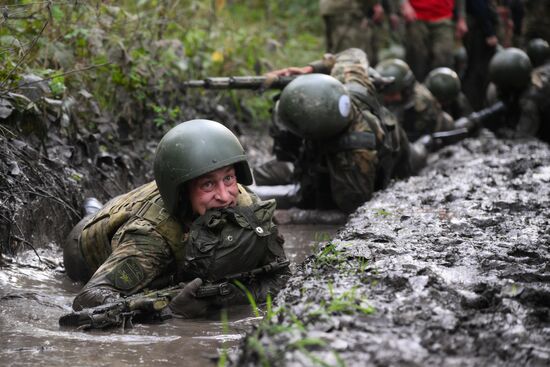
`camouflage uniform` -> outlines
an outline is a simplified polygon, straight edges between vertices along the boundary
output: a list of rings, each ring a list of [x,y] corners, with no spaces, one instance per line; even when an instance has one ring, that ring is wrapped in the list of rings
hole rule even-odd
[[[319,4],[320,12],[325,24],[325,28],[326,48],[328,52],[338,52],[353,47],[361,48],[369,55],[374,54],[373,43],[374,35],[373,28],[369,25],[365,28],[365,23],[368,10],[379,1],[370,0],[320,0]]]
[[[430,71],[437,67],[447,67],[452,68],[454,63],[453,57],[453,53],[455,41],[454,34],[455,24],[452,18],[447,18],[430,21],[417,19],[417,20],[406,24],[405,42],[406,48],[406,60],[418,80],[423,80]],[[463,0],[457,0],[457,11],[463,16],[464,12]],[[414,7],[416,2],[411,1],[411,5]]]
[[[541,38],[550,43],[550,1],[546,0],[525,0],[524,3],[525,10],[523,22],[523,36],[526,41],[534,38]]]
[[[388,105],[389,110],[396,115],[399,122],[406,132],[409,141],[415,141],[423,135],[439,131],[451,130],[453,127],[453,118],[443,111],[441,105],[427,88],[419,82],[415,82],[412,88],[408,91],[403,91],[404,99],[402,103]]]
[[[330,207],[331,203],[346,212],[350,212],[371,198],[374,191],[385,187],[392,177],[405,177],[413,173],[418,164],[415,152],[411,148],[404,132],[390,113],[378,103],[375,89],[368,77],[368,63],[365,53],[358,49],[349,49],[336,55],[326,54],[324,59],[310,64],[316,72],[329,74],[343,83],[350,93],[352,104],[352,122],[345,132],[333,140],[320,143],[306,140],[302,149],[303,154],[295,166],[306,202],[312,203],[317,208]],[[354,146],[350,142],[357,139],[371,142],[360,146]]]
[[[155,182],[152,182],[113,199],[91,218],[76,226],[70,236],[66,246],[78,246],[91,278],[74,300],[73,308],[77,310],[106,303],[119,297],[133,294],[147,288],[163,287],[175,282],[191,280],[198,276],[204,280],[215,281],[226,275],[247,271],[285,257],[282,241],[272,220],[275,205],[274,201],[261,201],[240,184],[237,207],[219,210],[210,210],[192,221],[171,216],[165,208]],[[260,300],[265,299],[267,293],[277,291],[285,282],[289,274],[288,268],[258,278],[246,286]]]
[[[522,136],[535,136],[544,141],[550,143],[550,63],[547,63],[535,69],[534,69],[531,75],[531,82],[527,89],[522,94],[519,101],[520,112],[517,127],[518,134]]]

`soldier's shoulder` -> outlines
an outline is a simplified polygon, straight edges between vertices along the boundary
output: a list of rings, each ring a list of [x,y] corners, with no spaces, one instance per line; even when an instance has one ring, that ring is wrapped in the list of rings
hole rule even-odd
[[[239,191],[239,195],[237,201],[237,206],[249,206],[257,204],[262,204],[274,202],[276,201],[272,200],[262,200],[250,187],[238,184]]]
[[[546,89],[550,88],[550,62],[540,66],[533,70],[531,74],[531,84],[540,89]]]
[[[417,82],[414,87],[414,96],[415,108],[417,111],[421,111],[425,110],[434,106],[438,103],[436,99],[426,86],[422,84]]]

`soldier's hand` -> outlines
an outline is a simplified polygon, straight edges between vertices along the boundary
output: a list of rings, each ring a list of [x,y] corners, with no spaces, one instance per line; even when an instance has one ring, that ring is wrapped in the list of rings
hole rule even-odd
[[[191,318],[203,316],[206,312],[210,302],[205,299],[195,298],[196,292],[203,282],[200,278],[196,278],[185,286],[177,296],[170,302],[169,307],[172,312],[184,318]]]
[[[409,2],[410,1],[406,0],[401,5],[401,13],[406,22],[412,22],[416,20],[417,18],[416,12]]]
[[[307,65],[309,66],[299,67],[288,67],[283,69],[271,71],[265,74],[267,78],[268,77],[276,77],[285,76],[298,75],[311,73],[313,70],[312,66]]]

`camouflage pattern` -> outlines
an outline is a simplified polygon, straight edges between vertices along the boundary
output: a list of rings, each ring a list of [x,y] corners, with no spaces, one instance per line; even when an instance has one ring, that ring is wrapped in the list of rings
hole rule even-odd
[[[518,134],[522,136],[535,136],[544,141],[550,143],[550,98],[547,97],[550,96],[550,62],[533,70],[531,77],[531,82],[527,90],[523,92],[519,100],[520,112],[517,128]]]
[[[447,67],[452,68],[454,63],[453,55],[454,49],[454,24],[452,20],[448,19],[434,22],[427,22],[418,20],[407,24],[405,40],[406,50],[406,60],[418,80],[424,80],[429,71],[439,67]]]
[[[524,0],[524,6],[525,12],[523,22],[523,35],[526,40],[529,40],[535,38],[541,38],[550,43],[550,1],[546,0]]]
[[[408,158],[408,142],[403,132],[391,114],[378,104],[375,89],[368,77],[368,61],[364,52],[358,49],[350,49],[335,55],[326,55],[322,61],[311,64],[317,72],[324,70],[344,84],[350,91],[352,103],[352,122],[345,133],[371,133],[376,141],[376,147],[331,151],[327,149],[336,145],[332,142],[324,142],[320,145],[313,142],[306,142],[304,154],[295,166],[297,174],[301,182],[303,195],[317,195],[309,200],[313,201],[316,208],[330,207],[330,201],[343,211],[350,212],[371,198],[373,192],[386,186],[392,177],[410,175],[411,171]]]
[[[274,159],[260,165],[253,170],[255,183],[257,185],[286,185],[292,183],[292,178],[294,167],[292,163]]]
[[[354,47],[362,49],[369,55],[375,55],[376,33],[373,27],[366,18],[367,10],[378,2],[377,1],[367,0],[363,1],[357,0],[320,0],[319,4],[320,12],[325,24],[325,30],[326,48],[327,52],[336,53]]]
[[[168,214],[155,183],[151,182],[112,200],[88,222],[81,234],[79,244],[83,256],[94,274],[74,300],[73,307],[76,311],[85,307],[93,307],[113,300],[119,297],[134,294],[147,287],[164,286],[169,285],[169,280],[180,281],[197,276],[196,267],[192,270],[189,248],[199,246],[213,246],[212,237],[208,237],[209,243],[202,243],[206,238],[190,240],[197,227],[195,222]],[[224,238],[232,238],[235,242],[240,244],[239,238],[246,235],[246,241],[242,242],[244,247],[252,248],[261,240],[267,239],[269,251],[261,254],[263,258],[247,259],[264,265],[272,261],[277,257],[285,258],[282,242],[272,221],[274,202],[263,202],[239,184],[238,208],[254,212],[254,226],[246,219],[239,218],[238,225],[231,230],[223,232]],[[266,292],[278,289],[286,280],[289,271],[283,271],[280,275],[271,274],[257,284],[251,286],[251,291],[261,298],[266,296]],[[232,256],[222,257],[216,256],[217,275],[221,274],[226,266],[230,270],[234,270],[230,264],[242,264],[241,257],[238,262]],[[220,230],[231,227],[224,222],[218,222]],[[256,237],[249,234],[258,233]],[[244,271],[252,269],[240,268]]]
[[[388,106],[391,112],[395,114],[399,122],[406,132],[409,140],[414,142],[423,135],[439,131],[451,130],[453,127],[453,118],[443,111],[441,105],[426,87],[422,83],[415,82],[411,94],[405,97],[403,102]]]

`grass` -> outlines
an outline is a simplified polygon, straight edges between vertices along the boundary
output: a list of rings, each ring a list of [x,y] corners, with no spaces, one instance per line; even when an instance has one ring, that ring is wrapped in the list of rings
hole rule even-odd
[[[0,93],[10,91],[20,93],[19,84],[24,73],[32,73],[47,78],[53,96],[60,99],[75,95],[83,90],[92,95],[102,111],[108,112],[119,119],[135,124],[144,123],[160,126],[173,123],[181,118],[181,91],[177,91],[177,83],[186,79],[201,79],[208,76],[259,75],[273,69],[294,65],[303,65],[322,56],[324,51],[322,22],[318,12],[318,3],[306,0],[283,0],[275,2],[258,0],[226,1],[182,0],[121,0],[93,0],[85,2],[67,1],[38,2],[31,0],[23,0],[6,7],[8,16],[0,21]],[[236,91],[231,96],[226,92],[219,92],[232,101],[237,111],[242,104],[250,112],[254,121],[268,121],[272,93],[261,96],[251,93]]]

